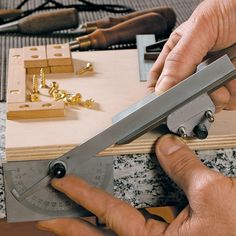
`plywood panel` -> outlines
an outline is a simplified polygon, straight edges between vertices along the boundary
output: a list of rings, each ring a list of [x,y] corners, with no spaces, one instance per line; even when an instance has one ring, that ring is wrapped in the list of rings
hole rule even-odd
[[[14,236],[18,235],[31,236],[55,236],[55,234],[50,233],[43,231],[38,230],[35,225],[37,224],[35,223],[8,223],[4,220],[0,220],[0,235],[3,236]]]
[[[61,88],[68,90],[72,93],[80,92],[85,99],[90,98],[95,98],[96,104],[95,109],[88,109],[80,107],[68,107],[64,118],[28,120],[7,121],[6,136],[6,150],[8,160],[35,159],[55,158],[69,150],[75,146],[84,142],[107,127],[111,125],[111,118],[116,114],[142,98],[146,95],[146,83],[139,81],[137,51],[135,50],[83,52],[72,53],[75,69],[81,64],[88,62],[93,64],[95,72],[84,77],[79,77],[74,74],[67,74],[47,75],[48,80],[53,81],[58,79]],[[211,131],[208,139],[203,141],[197,140],[186,141],[192,149],[213,149],[225,147],[236,147],[236,111],[232,112],[223,112],[218,115]],[[128,145],[112,146],[99,155],[110,155],[134,153],[147,153],[153,151],[153,146],[159,133],[153,132],[146,134]]]

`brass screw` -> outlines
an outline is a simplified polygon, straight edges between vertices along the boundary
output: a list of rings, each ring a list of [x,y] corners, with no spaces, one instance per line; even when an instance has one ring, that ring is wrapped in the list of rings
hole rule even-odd
[[[87,63],[86,66],[86,67],[80,69],[78,72],[79,75],[83,75],[89,73],[89,72],[93,72],[93,65],[91,63]]]
[[[68,94],[67,91],[63,90],[58,90],[57,92],[55,91],[53,92],[53,96],[54,100],[58,101],[61,100],[62,100],[67,97]]]
[[[70,95],[64,98],[63,101],[64,101],[66,105],[79,105],[79,104],[81,101],[82,95],[79,93],[78,93],[74,95]]]
[[[38,85],[38,79],[36,75],[33,75],[32,81],[33,79],[32,83],[33,83],[32,93],[37,94],[39,94]]]
[[[92,99],[90,99],[83,101],[82,105],[87,108],[92,108],[95,102],[95,100],[91,98]]]
[[[48,92],[52,97],[53,95],[53,94],[58,92],[59,84],[56,82],[52,82],[50,88]]]
[[[38,79],[36,75],[33,75],[32,80],[32,91],[29,95],[29,100],[32,102],[38,102],[39,100],[39,93],[40,95],[38,88]]]
[[[31,93],[29,96],[30,101],[33,102],[37,102],[41,99],[39,99],[39,94],[37,93]]]
[[[40,72],[41,83],[40,87],[43,88],[49,88],[49,87],[46,83],[46,76],[45,75],[43,67],[42,69],[41,67]]]

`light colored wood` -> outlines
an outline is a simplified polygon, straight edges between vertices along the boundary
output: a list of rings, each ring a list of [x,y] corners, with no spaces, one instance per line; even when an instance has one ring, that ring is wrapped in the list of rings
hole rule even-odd
[[[46,46],[47,53],[47,57],[48,65],[51,66],[61,66],[72,65],[72,61],[71,54],[69,46],[69,44],[52,44]]]
[[[9,56],[9,71],[8,75],[7,110],[7,119],[11,120],[45,118],[60,117],[64,116],[65,112],[65,107],[63,102],[59,101],[56,102],[48,98],[49,97],[40,96],[40,99],[43,98],[43,101],[37,102],[29,102],[27,93],[32,90],[32,75],[26,75],[26,70],[24,67],[24,55],[27,50],[29,51],[31,49],[16,49],[12,48],[14,49],[10,49]],[[33,70],[36,68],[27,68],[27,70]],[[40,45],[39,50],[40,51],[42,50]],[[35,49],[34,47],[31,48]]]
[[[41,231],[36,228],[36,224],[35,222],[19,223],[8,223],[4,220],[0,220],[0,235],[3,236],[14,236],[18,235],[27,236],[55,236],[55,234],[50,233],[43,231]]]
[[[40,69],[43,68],[45,74],[47,74],[51,73],[50,68],[51,67],[34,67],[32,68],[28,68],[26,69],[26,73],[32,75],[34,74],[39,75],[40,73]]]
[[[145,209],[150,213],[154,215],[160,216],[161,217],[167,221],[165,222],[171,223],[175,218],[174,216],[172,207],[153,207]]]
[[[3,219],[1,220],[0,221],[0,235],[3,236],[17,236],[15,235],[24,236],[56,236],[55,234],[44,231],[38,230],[36,227],[36,222],[15,223],[7,223],[7,221]],[[83,219],[90,223],[95,225],[96,223],[96,221],[95,217],[86,217]]]
[[[29,119],[42,118],[63,117],[65,108],[64,106],[64,102],[58,101],[53,101],[51,102],[27,102],[23,103],[7,104],[7,119],[12,120]]]
[[[9,61],[10,67],[8,67],[8,73],[7,94],[7,99],[8,103],[13,103],[17,102],[22,103],[20,102],[25,102],[26,96],[26,74],[22,59],[23,57],[23,53],[21,49],[13,49],[15,50],[10,50],[9,57]]]
[[[76,52],[72,54],[75,64],[75,70],[81,63],[90,62],[94,65],[95,70],[94,74],[79,78],[74,74],[51,74],[47,76],[49,82],[58,79],[60,80],[60,87],[73,93],[80,92],[85,99],[90,97],[94,98],[97,103],[94,109],[78,108],[69,107],[64,118],[27,121],[15,121],[7,120],[6,129],[6,152],[8,160],[22,160],[55,158],[76,146],[83,143],[87,140],[111,125],[111,121],[112,117],[132,104],[143,98],[146,94],[146,82],[139,82],[137,50],[118,50],[116,51],[80,52]],[[215,122],[211,128],[209,138],[203,141],[195,139],[187,142],[191,148],[196,150],[205,149],[229,148],[236,147],[236,111],[229,112],[225,111],[217,114]],[[161,134],[154,132],[149,132],[127,145],[113,146],[103,151],[100,155],[112,155],[134,153],[148,153],[153,151],[153,146],[157,138]]]
[[[24,65],[25,68],[43,67],[47,67],[47,62],[46,47],[44,46],[32,46],[28,47],[24,47],[23,49]]]
[[[50,69],[51,73],[72,73],[74,70],[72,65],[62,65],[60,66],[51,66]]]

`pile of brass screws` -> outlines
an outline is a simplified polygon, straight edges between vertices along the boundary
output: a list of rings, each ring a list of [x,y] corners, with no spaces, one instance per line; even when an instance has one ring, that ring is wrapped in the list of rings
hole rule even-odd
[[[50,97],[51,97],[56,101],[63,101],[65,105],[69,105],[73,106],[78,105],[88,108],[92,108],[95,102],[94,99],[83,100],[82,96],[80,93],[72,94],[65,90],[61,89],[59,89],[59,84],[56,82],[52,82],[49,86],[46,82],[46,77],[42,67],[40,70],[40,87],[38,84],[38,79],[36,75],[33,75],[32,81],[33,85],[32,87],[32,91],[30,94],[29,99],[31,102],[35,102],[39,101],[40,95],[39,88],[42,89],[48,89],[48,93]]]

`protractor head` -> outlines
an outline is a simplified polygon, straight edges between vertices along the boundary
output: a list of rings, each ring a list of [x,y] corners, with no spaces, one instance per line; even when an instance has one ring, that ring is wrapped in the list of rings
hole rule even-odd
[[[63,217],[82,217],[91,216],[92,214],[71,200],[66,196],[51,187],[50,183],[45,185],[40,186],[40,181],[48,175],[50,161],[45,160],[43,161],[33,161],[11,162],[4,164],[4,175],[6,199],[7,218],[8,222],[14,222],[35,221]],[[113,158],[109,157],[91,158],[82,162],[78,161],[78,168],[74,168],[74,172],[69,174],[77,175],[93,185],[103,189],[109,193],[113,193]],[[39,187],[30,194],[24,195],[24,193],[36,185],[37,183]]]

